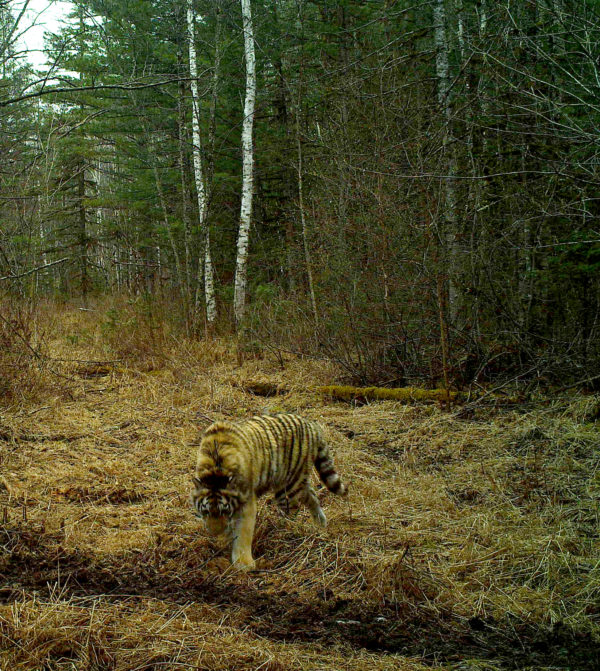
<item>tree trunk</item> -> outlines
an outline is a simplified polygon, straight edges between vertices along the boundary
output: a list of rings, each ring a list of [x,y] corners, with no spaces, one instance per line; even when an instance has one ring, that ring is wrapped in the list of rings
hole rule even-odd
[[[83,162],[79,166],[77,177],[78,191],[78,238],[80,270],[80,288],[84,304],[87,308],[87,297],[89,290],[88,248],[88,241],[86,221],[85,194],[85,166]]]
[[[172,228],[169,221],[169,211],[158,169],[157,162],[157,157],[153,139],[150,131],[145,125],[145,130],[149,145],[149,156],[154,176],[157,193],[163,216],[163,220],[170,244],[174,259],[176,270],[178,288],[185,302],[185,280],[183,273],[181,261],[176,239],[173,234]]]
[[[303,158],[301,137],[300,133],[303,93],[304,54],[301,46],[300,57],[300,64],[298,86],[296,117],[295,129],[297,153],[297,172],[298,194],[298,203],[301,222],[301,228],[310,299],[313,316],[315,332],[318,328],[319,323],[310,257],[304,203],[303,172]],[[303,16],[299,16],[302,28],[302,45],[304,38],[303,31],[304,25],[303,20]]]
[[[182,218],[184,234],[185,280],[186,322],[188,329],[191,325],[190,321],[191,315],[189,314],[190,308],[192,267],[191,262],[191,221],[189,208],[190,202],[190,194],[188,178],[188,163],[185,150],[187,138],[185,118],[185,84],[182,80],[179,84],[179,93],[177,106],[178,110],[178,142],[181,195]],[[183,59],[181,50],[178,50],[178,65],[182,70]]]
[[[240,326],[244,318],[247,282],[247,261],[252,207],[253,185],[253,126],[256,89],[254,41],[250,0],[241,0],[244,37],[244,47],[246,70],[246,89],[242,135],[243,169],[240,220],[238,238],[234,293],[234,312],[236,324]]]
[[[454,275],[457,263],[457,201],[454,178],[456,174],[456,162],[454,154],[452,131],[452,113],[449,66],[449,50],[445,11],[445,0],[436,0],[433,7],[434,29],[434,37],[436,49],[436,71],[438,95],[438,102],[443,115],[443,144],[445,163],[444,169],[447,174],[443,177],[444,193],[443,239],[445,246],[445,258],[444,262],[448,279],[447,285],[449,320],[454,324],[457,311],[457,293]]]
[[[525,216],[520,227],[517,271],[518,275],[517,281],[520,303],[520,326],[527,340],[529,336],[528,333],[532,327],[532,311],[534,300],[533,252],[534,241],[530,218]],[[521,44],[523,52],[521,69],[537,74],[538,62],[537,44],[539,19],[537,0],[527,3],[523,11]],[[539,109],[538,102],[533,100],[530,107],[532,114],[530,121],[530,127],[536,131],[532,133],[533,151],[530,147],[530,143],[526,138],[521,147],[521,164],[523,188],[525,194],[527,187],[526,171],[535,167],[535,137],[538,133]]]
[[[87,300],[89,288],[89,267],[88,250],[87,217],[85,204],[86,186],[85,182],[87,165],[83,153],[81,153],[79,162],[77,168],[77,196],[78,218],[77,222],[78,234],[77,234],[80,253],[80,286],[84,307],[87,307]],[[80,33],[82,36],[84,29],[84,20],[81,8],[79,11],[79,25]],[[79,56],[84,58],[84,42],[81,38],[78,48]],[[83,72],[79,72],[79,84],[84,85],[84,77]],[[81,139],[83,145],[83,139],[84,131],[81,131]],[[84,112],[83,105],[80,105],[82,116]]]
[[[216,303],[214,289],[214,276],[211,255],[209,230],[207,224],[208,202],[205,180],[203,172],[201,151],[199,98],[197,76],[198,78],[195,42],[194,13],[192,0],[187,0],[187,17],[189,60],[192,100],[192,132],[194,172],[197,195],[200,228],[202,235],[201,249],[204,254],[204,264],[201,259],[202,251],[199,257],[198,266],[198,280],[196,290],[195,306],[197,312],[200,302],[202,267],[204,265],[204,288],[206,308],[206,317],[209,325],[215,324],[216,316]]]
[[[222,12],[217,1],[215,8],[215,48],[213,58],[213,72],[211,86],[211,96],[209,114],[207,164],[207,173],[206,180],[210,190],[212,191],[214,176],[216,129],[216,112],[218,99],[220,75],[221,49]]]

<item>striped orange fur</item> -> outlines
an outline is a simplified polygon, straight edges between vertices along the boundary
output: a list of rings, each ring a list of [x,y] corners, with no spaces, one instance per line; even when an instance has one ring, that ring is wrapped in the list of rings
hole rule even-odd
[[[328,523],[310,482],[311,466],[315,467],[322,481],[331,492],[344,496],[347,490],[336,471],[320,426],[315,422],[290,414],[271,415],[257,416],[242,422],[217,422],[208,427],[201,440],[191,494],[191,501],[195,514],[204,520],[209,533],[216,535],[229,531],[233,537],[232,562],[246,568],[255,567],[251,549],[256,516],[256,499],[269,491],[274,493],[277,504],[286,510],[302,504],[307,506],[315,522],[323,527]]]

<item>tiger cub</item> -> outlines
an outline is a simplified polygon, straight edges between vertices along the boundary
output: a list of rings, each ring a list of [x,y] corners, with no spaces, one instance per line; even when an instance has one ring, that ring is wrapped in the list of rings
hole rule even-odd
[[[255,565],[251,548],[256,518],[257,498],[269,491],[274,492],[276,503],[285,510],[303,504],[307,506],[315,522],[324,527],[327,520],[310,482],[310,471],[313,464],[322,481],[331,492],[344,496],[347,490],[336,471],[320,426],[316,423],[292,414],[279,414],[271,416],[257,416],[238,423],[217,422],[208,427],[201,438],[191,496],[191,502],[196,516],[204,520],[208,532],[213,536],[229,531],[233,537],[232,562],[245,569],[252,569]]]

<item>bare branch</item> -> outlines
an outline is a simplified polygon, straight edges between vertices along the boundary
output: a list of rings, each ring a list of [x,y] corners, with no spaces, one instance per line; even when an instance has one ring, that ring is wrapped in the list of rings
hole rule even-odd
[[[138,84],[112,84],[98,85],[49,88],[44,89],[5,100],[0,101],[0,108],[26,100],[52,94],[63,93],[72,93],[88,91],[117,90],[134,90],[154,88],[183,81],[191,81],[191,77],[174,77],[155,82]]]
[[[17,279],[31,274],[37,272],[39,272],[48,268],[65,262],[71,259],[69,257],[64,257],[64,258],[42,265],[19,274],[9,275],[2,277],[0,277],[0,281],[4,280]]]

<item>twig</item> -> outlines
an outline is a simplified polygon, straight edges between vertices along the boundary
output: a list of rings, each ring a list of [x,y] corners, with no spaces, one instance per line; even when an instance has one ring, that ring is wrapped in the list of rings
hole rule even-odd
[[[155,82],[145,83],[115,84],[80,86],[75,86],[51,88],[47,88],[1,101],[0,102],[0,108],[29,99],[52,94],[73,93],[89,91],[116,90],[133,90],[154,88],[183,81],[191,81],[191,77],[174,77]],[[61,79],[55,77],[54,80],[61,81]]]
[[[48,406],[43,406],[35,409],[26,413],[28,414],[26,415],[30,416],[46,409],[48,409],[52,406],[46,405]]]
[[[558,393],[574,388],[582,384],[589,383],[594,381],[600,379],[600,374],[590,377],[585,378],[587,379],[581,379],[576,382],[569,385],[564,386],[557,390],[557,394]]]
[[[112,364],[117,363],[124,361],[123,358],[112,360],[96,360],[74,359],[56,358],[52,357],[48,357],[51,361],[65,363],[74,363],[104,365]]]
[[[459,412],[454,414],[454,417],[456,417],[467,409],[469,409],[480,403],[486,398],[501,389],[507,386],[511,383],[537,369],[537,364],[524,372],[520,373],[514,377],[495,387],[473,401],[468,403],[463,406]]]
[[[64,258],[54,261],[19,274],[9,275],[2,277],[0,277],[0,281],[3,280],[15,279],[23,277],[31,274],[37,272],[44,270],[50,267],[64,262],[70,260],[70,257],[64,257]]]
[[[0,319],[6,326],[10,328],[17,338],[19,338],[26,347],[37,360],[46,364],[48,370],[53,374],[66,380],[73,382],[75,378],[63,374],[51,368],[47,363],[50,357],[43,355],[31,345],[28,341],[18,330],[13,324],[0,313]]]
[[[0,430],[0,441],[7,442],[63,442],[71,442],[95,435],[94,433],[72,435],[64,434],[47,435],[41,434],[25,433],[19,434],[10,429],[4,428]]]

